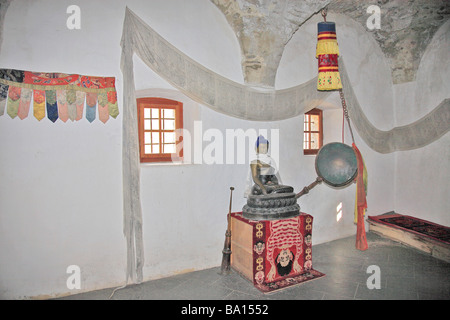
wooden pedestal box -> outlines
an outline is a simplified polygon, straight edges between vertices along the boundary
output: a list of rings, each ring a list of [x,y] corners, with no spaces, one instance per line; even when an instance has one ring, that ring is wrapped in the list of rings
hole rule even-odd
[[[303,213],[294,218],[270,221],[254,221],[244,218],[241,212],[231,213],[231,267],[249,280],[253,282],[255,286],[267,288],[266,292],[277,283],[279,284],[281,280],[292,279],[303,274],[302,281],[315,277],[324,275],[312,269],[312,230],[313,216]]]

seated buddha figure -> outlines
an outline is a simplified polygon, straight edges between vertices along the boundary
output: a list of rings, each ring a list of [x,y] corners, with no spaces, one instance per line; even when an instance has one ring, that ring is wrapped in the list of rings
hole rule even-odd
[[[281,181],[275,161],[270,156],[268,153],[269,145],[269,141],[262,136],[258,136],[256,143],[256,158],[250,164],[250,174],[253,185],[248,191],[246,195],[266,195],[276,193],[289,193],[293,192],[293,187],[282,185]]]

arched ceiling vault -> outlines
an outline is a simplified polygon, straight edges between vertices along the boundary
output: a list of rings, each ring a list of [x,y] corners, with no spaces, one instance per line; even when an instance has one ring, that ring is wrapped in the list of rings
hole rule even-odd
[[[245,80],[247,84],[274,87],[276,73],[285,45],[305,21],[325,7],[328,11],[345,15],[360,23],[377,42],[390,64],[392,79],[393,84],[414,81],[421,58],[436,31],[450,18],[450,1],[442,0],[320,0],[211,0],[223,13],[234,31],[240,44],[242,57],[242,67]],[[366,22],[370,15],[367,11],[368,6],[376,4],[380,9],[380,16],[381,28],[371,30],[366,27]]]

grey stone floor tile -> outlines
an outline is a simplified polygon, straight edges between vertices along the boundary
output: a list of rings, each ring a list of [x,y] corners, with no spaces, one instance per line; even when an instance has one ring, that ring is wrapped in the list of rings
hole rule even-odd
[[[324,293],[324,294],[321,300],[354,300],[354,297],[347,296],[339,294],[331,293]]]
[[[265,294],[256,289],[251,282],[233,270],[229,275],[220,275],[220,267],[217,267],[150,281],[116,290],[112,299],[117,300],[269,300],[393,300],[450,300],[450,264],[419,251],[369,232],[367,236],[369,249],[365,251],[355,250],[355,236],[313,246],[313,268],[327,275],[324,277],[282,290]],[[107,300],[115,288],[109,288],[66,297],[59,299],[66,300]],[[368,289],[367,280],[372,274],[367,272],[370,265],[378,266],[380,271],[380,289]]]
[[[380,289],[376,288],[370,289],[364,284],[360,284],[357,289],[355,296],[355,299],[368,300],[417,300],[418,298],[417,292],[413,290],[409,290],[408,288],[404,287],[383,287],[382,285]]]
[[[174,299],[197,300],[222,300],[234,291],[225,287],[221,286],[206,284],[196,281],[189,281],[189,280],[176,287],[173,293],[172,291]]]
[[[256,301],[264,300],[268,300],[271,298],[264,295],[265,294],[258,292],[260,293],[251,294],[240,291],[234,291],[234,290],[223,299],[225,300],[258,300]]]
[[[305,287],[304,284],[300,284],[300,285],[284,289],[283,290],[267,294],[266,293],[266,298],[270,300],[322,300],[324,293],[320,291],[318,291]]]

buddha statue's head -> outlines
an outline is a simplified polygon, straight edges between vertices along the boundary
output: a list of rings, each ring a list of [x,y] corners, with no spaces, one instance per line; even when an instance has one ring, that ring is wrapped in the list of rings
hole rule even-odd
[[[269,146],[269,142],[268,140],[264,138],[265,137],[261,135],[257,138],[255,146],[256,152],[258,154],[264,154],[268,153]]]

